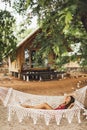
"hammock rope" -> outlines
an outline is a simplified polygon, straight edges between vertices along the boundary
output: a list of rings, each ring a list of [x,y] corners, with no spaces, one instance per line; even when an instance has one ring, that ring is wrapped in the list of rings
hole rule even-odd
[[[75,98],[76,99],[75,104],[71,109],[55,110],[45,110],[39,109],[25,108],[20,105],[20,103],[25,103],[31,105],[35,105],[40,104],[44,102],[48,103],[49,104],[54,108],[58,106],[62,102],[65,97],[66,96],[45,96],[29,94],[15,90],[11,88],[9,88],[7,93],[3,97],[2,101],[3,101],[4,106],[7,106],[9,111],[8,112],[8,121],[10,121],[12,120],[12,116],[15,114],[17,115],[19,122],[21,122],[27,117],[31,117],[33,119],[33,123],[36,124],[39,118],[43,117],[45,121],[46,125],[49,125],[50,121],[53,119],[55,119],[56,122],[58,126],[59,125],[62,119],[62,118],[66,118],[69,123],[71,123],[74,118],[74,117],[78,117],[77,118],[78,123],[82,123],[81,122],[80,118],[81,110],[84,110],[84,114],[87,115],[87,111],[84,107],[84,103],[87,89],[87,86],[84,87],[73,92],[73,94]],[[0,88],[0,93],[2,92],[1,89],[3,88]],[[1,96],[0,98],[1,100]]]

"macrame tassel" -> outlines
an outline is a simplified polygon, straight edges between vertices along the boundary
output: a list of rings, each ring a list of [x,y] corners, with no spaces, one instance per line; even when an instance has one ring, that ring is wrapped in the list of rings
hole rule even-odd
[[[16,113],[19,121],[21,123],[25,116],[24,117],[24,112],[18,109],[16,109]]]
[[[86,116],[86,120],[87,118],[87,110],[85,108],[84,111],[83,115]]]
[[[11,121],[11,111],[9,107],[8,112],[8,121]]]
[[[80,115],[80,111],[79,109],[77,113],[78,123],[81,123]]]
[[[70,111],[72,110],[69,110],[65,112],[65,115],[70,125],[71,121],[72,123],[73,118],[76,113],[74,110]]]
[[[51,116],[48,114],[44,114],[44,117],[46,125],[48,126],[51,119]]]
[[[58,111],[55,115],[55,117],[57,125],[59,125],[61,120],[63,116],[63,111],[58,110]]]
[[[37,113],[32,113],[31,117],[32,117],[34,125],[35,124],[37,123],[37,119],[38,117]]]

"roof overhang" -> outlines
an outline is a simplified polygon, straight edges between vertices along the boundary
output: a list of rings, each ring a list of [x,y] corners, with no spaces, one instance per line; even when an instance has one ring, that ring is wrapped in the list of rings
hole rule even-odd
[[[38,28],[31,33],[19,43],[17,44],[17,48],[19,48],[30,39],[38,32],[39,32],[40,28]]]

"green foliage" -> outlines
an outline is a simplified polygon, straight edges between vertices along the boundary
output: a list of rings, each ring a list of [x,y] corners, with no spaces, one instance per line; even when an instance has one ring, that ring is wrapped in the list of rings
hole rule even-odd
[[[24,18],[22,22],[20,22],[18,26],[15,28],[17,28],[15,32],[16,34],[17,39],[17,43],[21,42],[21,41],[31,33],[33,29],[30,29],[29,26],[31,22],[29,17],[25,17],[27,18]]]
[[[38,43],[39,43],[41,47],[40,52],[43,53],[44,57],[50,53],[54,52],[58,60],[57,61],[58,65],[60,62],[63,63],[67,61],[63,59],[63,57],[65,54],[67,55],[68,50],[71,46],[73,44],[80,43],[81,45],[81,49],[77,52],[77,56],[79,52],[81,58],[80,59],[81,61],[85,61],[86,57],[86,53],[87,53],[85,49],[87,45],[86,46],[87,40],[87,0],[25,0],[27,1],[21,0],[16,0],[15,5],[16,10],[20,13],[21,12],[25,12],[23,11],[30,8],[32,11],[32,15],[37,15],[38,17],[38,21],[42,29],[42,33],[38,35],[36,39],[35,40],[34,44],[36,47]],[[73,56],[73,60],[75,59],[76,61],[76,57],[74,56]]]
[[[43,31],[48,35],[47,39],[49,39],[49,41],[47,40],[45,40],[44,44],[41,45],[46,47],[48,47],[48,43],[50,44],[49,47],[53,49],[53,50],[57,57],[58,55],[57,63],[61,65],[61,63],[63,63],[61,59],[62,59],[62,57],[63,53],[67,51],[67,47],[70,47],[71,44],[75,44],[80,42],[81,43],[81,47],[83,51],[80,51],[80,53],[77,52],[77,56],[79,53],[81,56],[81,58],[80,60],[85,62],[83,63],[85,64],[87,63],[85,60],[86,58],[86,56],[85,56],[87,51],[85,43],[87,42],[87,32],[86,34],[87,28],[87,9],[86,11],[87,5],[85,0],[83,2],[82,0],[78,1],[79,0],[75,1],[74,0],[72,1],[69,0],[65,1],[54,1],[50,0],[48,5],[46,2],[45,4],[41,3],[38,0],[37,4],[35,3],[32,5],[34,13],[34,14],[36,13],[39,17],[40,22],[41,20],[41,26]],[[78,57],[76,57],[73,55],[71,59],[73,60],[77,60]],[[42,39],[41,43],[44,40],[42,36]],[[49,38],[49,35],[50,35],[51,38]],[[85,59],[83,60],[81,60],[81,59]],[[39,5],[39,9],[38,7]],[[85,10],[84,8],[85,6]],[[84,50],[84,54],[83,52]]]
[[[13,26],[15,21],[13,17],[12,15],[11,17],[11,15],[8,11],[4,10],[5,11],[0,10],[0,26],[1,24],[0,29],[0,53],[1,57],[8,55],[8,53],[16,47],[16,39],[13,33]]]
[[[26,0],[14,0],[13,8],[17,11],[15,12],[18,12],[20,14],[25,14],[26,13],[25,10],[27,9],[27,5],[25,5],[29,3],[26,3]]]

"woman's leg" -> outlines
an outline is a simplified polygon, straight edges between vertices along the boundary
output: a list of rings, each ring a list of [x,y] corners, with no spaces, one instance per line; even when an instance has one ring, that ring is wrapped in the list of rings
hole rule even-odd
[[[53,109],[49,104],[45,103],[42,104],[34,106],[24,105],[21,106],[28,108],[40,109],[44,109],[53,110]]]
[[[41,109],[47,109],[52,110],[53,109],[49,104],[45,103],[39,105],[37,105],[32,108]]]

